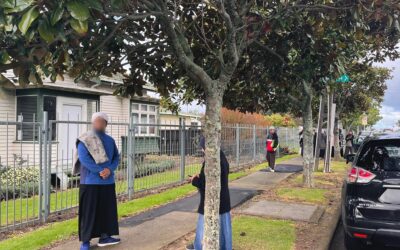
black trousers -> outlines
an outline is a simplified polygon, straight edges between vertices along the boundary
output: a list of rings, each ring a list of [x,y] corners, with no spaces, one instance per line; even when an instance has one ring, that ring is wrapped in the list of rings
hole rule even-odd
[[[79,192],[79,241],[86,242],[93,238],[97,238],[106,233],[108,236],[119,235],[117,208],[117,203],[115,189],[115,184],[107,185],[87,185],[81,184]]]
[[[272,169],[276,168],[275,167],[275,164],[276,152],[271,152],[267,151],[267,155],[266,156],[268,163],[269,167]]]
[[[352,146],[346,146],[345,148],[344,157],[345,157],[350,154],[354,154],[354,150]]]

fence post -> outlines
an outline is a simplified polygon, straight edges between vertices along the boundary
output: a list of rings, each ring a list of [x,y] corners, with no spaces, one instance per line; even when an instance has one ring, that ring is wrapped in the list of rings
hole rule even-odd
[[[43,149],[42,150],[43,155],[42,158],[42,169],[43,173],[41,182],[43,193],[43,201],[42,212],[41,210],[43,222],[46,222],[48,218],[50,211],[50,188],[49,177],[51,173],[50,169],[48,169],[48,159],[47,161],[48,154],[47,156],[48,150],[48,114],[47,112],[43,112],[42,129],[42,145]]]
[[[38,197],[38,203],[39,209],[38,214],[39,220],[40,222],[44,222],[43,215],[44,215],[43,208],[43,186],[44,188],[43,181],[43,175],[44,177],[43,168],[43,123],[40,123],[38,131],[39,155],[39,178]]]
[[[186,131],[185,124],[185,119],[183,118],[179,118],[179,122],[180,138],[180,158],[181,156],[180,163],[180,180],[182,183],[185,179],[185,153],[186,155],[185,148],[185,135]]]
[[[279,142],[278,147],[276,153],[276,158],[279,158],[280,156],[280,151],[282,144],[280,143]],[[277,133],[278,139],[279,140],[281,140],[280,135],[281,134],[277,132],[280,131],[280,127],[276,127],[275,130],[276,135]],[[268,132],[269,134],[269,131]]]
[[[240,164],[240,129],[239,124],[236,124],[236,165],[239,166]]]
[[[134,118],[135,117],[131,116],[129,125],[127,143],[127,165],[128,191],[128,199],[132,199],[134,191],[134,177],[135,173],[134,169],[135,165],[135,131]]]
[[[286,127],[285,130],[285,147],[289,148],[287,149],[290,150],[288,140],[288,127]]]
[[[253,125],[253,161],[256,161],[256,127],[257,126]]]

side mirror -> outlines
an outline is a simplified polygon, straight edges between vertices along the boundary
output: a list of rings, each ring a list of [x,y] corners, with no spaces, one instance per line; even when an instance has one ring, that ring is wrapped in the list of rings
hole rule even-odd
[[[346,157],[346,164],[350,162],[353,162],[355,157],[355,154],[348,154]]]

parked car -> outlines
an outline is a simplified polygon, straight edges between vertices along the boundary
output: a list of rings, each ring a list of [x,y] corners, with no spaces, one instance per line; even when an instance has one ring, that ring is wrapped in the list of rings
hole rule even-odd
[[[345,244],[348,250],[362,249],[365,245],[374,244],[381,246],[400,247],[400,134],[392,134],[388,135],[381,135],[371,136],[364,141],[360,147],[356,155],[349,155],[347,158],[352,164],[342,190],[342,217],[345,233]]]

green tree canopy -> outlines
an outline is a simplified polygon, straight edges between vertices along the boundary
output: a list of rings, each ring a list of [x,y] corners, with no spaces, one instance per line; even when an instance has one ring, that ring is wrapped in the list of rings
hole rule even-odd
[[[397,0],[330,1],[326,0],[306,1],[263,1],[241,0],[209,1],[177,1],[155,0],[137,1],[115,0],[48,0],[44,1],[24,0],[2,0],[0,4],[0,72],[13,68],[22,87],[31,83],[40,85],[42,76],[49,77],[53,80],[67,72],[77,79],[90,79],[101,75],[124,74],[124,84],[117,92],[123,95],[140,94],[142,86],[147,82],[154,84],[163,96],[176,91],[189,98],[203,100],[207,105],[205,121],[205,133],[207,138],[206,157],[206,172],[205,249],[218,249],[218,209],[220,170],[219,165],[220,121],[220,110],[224,93],[227,106],[249,110],[273,107],[296,111],[302,113],[305,126],[305,169],[309,171],[312,154],[311,143],[312,111],[313,98],[332,80],[345,73],[345,63],[360,58],[370,61],[396,56],[395,46],[398,41],[400,7]],[[307,183],[311,185],[311,181],[307,173]]]
[[[374,125],[381,119],[379,112],[380,106],[383,100],[384,94],[387,88],[386,81],[391,78],[391,70],[385,68],[372,66],[358,63],[349,64],[347,72],[350,75],[351,81],[347,83],[336,84],[334,91],[335,91],[335,102],[337,105],[337,112],[340,120],[342,120],[345,128],[361,125],[360,116],[365,113],[368,117],[368,125]]]

